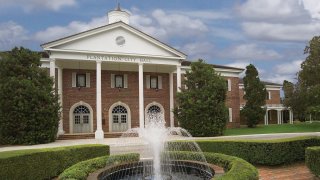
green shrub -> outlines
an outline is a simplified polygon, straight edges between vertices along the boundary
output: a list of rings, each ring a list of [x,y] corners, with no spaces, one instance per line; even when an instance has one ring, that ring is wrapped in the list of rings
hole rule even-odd
[[[274,140],[197,140],[196,142],[200,147],[203,152],[210,152],[221,153],[233,156],[239,157],[249,162],[254,164],[273,165],[277,165],[285,163],[296,162],[294,161],[304,160],[305,154],[305,148],[312,146],[320,145],[320,138],[314,137],[300,137],[298,138],[294,138]],[[188,142],[182,141],[174,143],[181,143],[181,147]]]
[[[22,179],[26,180],[43,179],[49,179],[57,176],[64,170],[74,164],[81,161],[101,156],[109,155],[109,146],[105,145],[80,145],[78,146],[74,146],[54,148],[40,149],[34,149],[13,151],[3,152],[0,153],[0,175],[1,179]]]
[[[207,162],[213,164],[223,167],[226,173],[219,177],[213,179],[218,180],[233,180],[235,179],[240,180],[258,180],[259,178],[258,172],[256,168],[252,165],[244,160],[243,159],[227,155],[216,153],[204,153]],[[197,156],[199,154],[195,152],[179,152],[175,151],[177,152],[167,152],[171,158],[173,158],[176,160],[191,160],[195,159],[193,157]]]
[[[310,170],[311,172],[317,176],[320,176],[320,146],[318,147],[308,147],[306,150],[305,161],[307,166]]]
[[[58,101],[58,95],[54,93],[53,84],[53,80],[48,75],[46,70],[40,67],[40,54],[21,47],[12,49],[12,50],[1,55],[0,67],[0,144],[36,144],[52,142],[56,139],[59,121],[59,113],[60,105]]]
[[[110,165],[119,164],[125,162],[132,162],[139,161],[139,154],[137,154],[131,153],[133,154],[116,155],[108,156],[104,156],[80,162],[70,167],[63,172],[59,177],[60,180],[75,179],[79,180],[83,180],[87,179],[88,175],[93,172],[99,169],[106,167],[106,165]]]

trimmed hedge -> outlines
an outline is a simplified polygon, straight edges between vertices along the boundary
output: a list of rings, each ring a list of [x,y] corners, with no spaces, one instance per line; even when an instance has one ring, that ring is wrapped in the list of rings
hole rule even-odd
[[[213,164],[223,167],[226,173],[223,175],[219,177],[213,178],[216,180],[235,180],[233,179],[242,180],[258,180],[259,178],[258,170],[252,165],[244,160],[243,159],[227,155],[216,153],[207,153],[204,153],[207,162]],[[168,152],[170,157],[175,159],[176,160],[193,160],[193,157],[197,156],[198,152],[190,152],[185,151],[181,152]]]
[[[305,161],[307,166],[310,170],[311,172],[317,176],[320,176],[320,146],[318,147],[308,147],[306,150]]]
[[[277,165],[285,163],[289,163],[301,160],[304,160],[305,154],[305,148],[312,146],[320,146],[320,137],[298,137],[300,138],[295,138],[272,140],[197,140],[195,141],[200,147],[203,152],[210,152],[221,153],[233,156],[239,157],[249,162],[254,164],[273,165]],[[181,147],[189,141],[179,141],[174,143],[181,143]]]
[[[59,177],[60,180],[70,180],[72,179],[83,180],[87,179],[88,175],[93,172],[94,172],[99,169],[106,167],[106,165],[110,165],[119,164],[125,162],[132,162],[139,161],[140,157],[139,158],[139,154],[133,153],[132,154],[116,155],[108,156],[104,156],[80,162],[70,167],[63,172]]]
[[[0,152],[0,175],[1,179],[22,179],[26,180],[43,179],[50,179],[57,176],[64,170],[74,164],[78,162],[96,157],[107,155],[109,154],[109,146],[105,145],[84,145],[64,147],[55,148],[37,149],[20,150],[16,151]]]

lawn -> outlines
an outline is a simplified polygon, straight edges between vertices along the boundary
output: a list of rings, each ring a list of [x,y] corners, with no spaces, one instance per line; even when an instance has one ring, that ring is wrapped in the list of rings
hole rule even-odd
[[[266,125],[259,125],[258,127],[254,128],[247,128],[247,127],[231,129],[227,129],[224,135],[226,136],[239,135],[259,134],[281,133],[289,133],[308,132],[320,132],[320,123],[318,122],[314,122],[313,123],[309,123],[289,124],[283,124],[279,125],[275,124],[264,126]]]

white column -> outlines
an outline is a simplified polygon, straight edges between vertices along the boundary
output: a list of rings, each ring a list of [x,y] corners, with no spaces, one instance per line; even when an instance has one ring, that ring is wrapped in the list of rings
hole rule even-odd
[[[102,129],[102,119],[101,96],[101,60],[97,60],[96,63],[96,109],[97,129],[95,133],[95,139],[104,139],[104,133]]]
[[[279,110],[277,110],[277,120],[278,124],[281,124],[281,113],[280,115],[281,111]]]
[[[182,91],[180,90],[181,86],[181,65],[177,65],[177,72],[176,70],[177,74],[177,92],[178,92]]]
[[[58,88],[59,102],[61,107],[60,110],[60,118],[58,130],[58,135],[61,135],[65,133],[63,129],[63,88],[62,90],[63,86],[62,87],[63,83],[63,72],[62,72],[63,70],[60,66],[58,69]]]
[[[169,84],[170,88],[169,86],[170,92],[170,127],[174,127],[174,112],[173,114],[174,103],[173,94],[174,96],[173,87],[173,73],[169,73]]]
[[[265,119],[265,125],[268,125],[268,109],[266,110]]]
[[[50,77],[54,78],[53,79],[53,88],[55,88],[55,59],[50,59]]]
[[[291,109],[289,112],[289,116],[290,124],[293,124],[293,113]]]
[[[144,88],[143,84],[144,86],[143,75],[143,63],[139,63],[139,126],[140,128],[144,128]]]

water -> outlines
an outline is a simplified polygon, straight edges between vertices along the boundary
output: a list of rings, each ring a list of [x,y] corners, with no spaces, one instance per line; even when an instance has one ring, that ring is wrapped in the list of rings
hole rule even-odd
[[[120,174],[117,175],[118,179],[150,179],[154,180],[177,179],[198,179],[206,179],[207,175],[201,177],[201,174],[213,174],[212,170],[207,165],[204,155],[199,147],[191,138],[192,137],[188,131],[179,127],[169,128],[165,127],[165,122],[163,113],[155,112],[147,113],[146,120],[146,128],[132,128],[125,132],[120,139],[119,143],[114,146],[116,148],[115,152],[120,153],[136,152],[140,154],[141,162],[137,168],[131,166],[125,168],[125,171],[119,169]],[[180,158],[173,153],[164,153],[170,151],[170,152],[181,151],[189,151],[194,152],[187,160],[200,163],[194,163],[192,168],[184,165],[186,164],[184,162],[176,161]],[[175,141],[178,139],[188,140],[188,143],[180,143]],[[192,171],[200,173],[199,175],[192,176]]]

